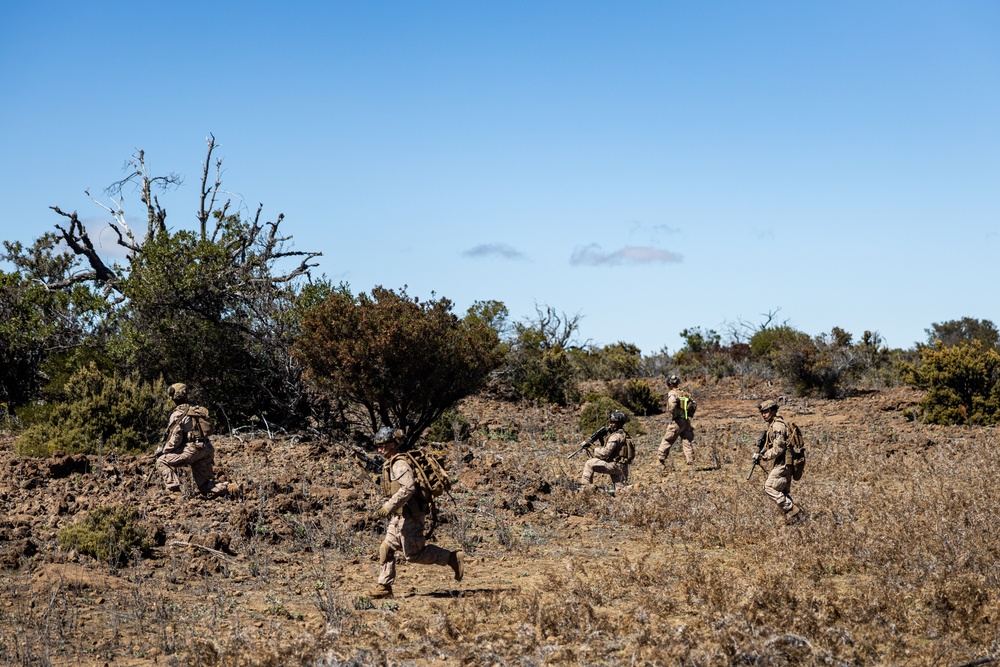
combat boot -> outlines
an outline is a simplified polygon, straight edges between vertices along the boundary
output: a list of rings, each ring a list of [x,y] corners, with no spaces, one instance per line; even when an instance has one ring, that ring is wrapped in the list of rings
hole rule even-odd
[[[461,582],[464,576],[464,553],[461,551],[452,551],[449,557],[448,565],[453,569],[455,580]]]
[[[784,516],[785,522],[788,524],[794,523],[797,519],[801,512],[801,510],[798,505],[794,505],[791,509],[786,512]]]
[[[377,586],[367,594],[372,599],[393,598],[393,593],[391,585],[376,584]]]

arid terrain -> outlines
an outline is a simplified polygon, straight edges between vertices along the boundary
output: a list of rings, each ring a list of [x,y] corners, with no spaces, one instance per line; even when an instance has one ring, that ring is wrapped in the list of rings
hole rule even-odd
[[[654,454],[666,421],[663,415],[643,417],[631,487],[616,494],[578,491],[582,456],[567,460],[583,436],[577,428],[578,408],[505,403],[475,397],[460,404],[473,429],[469,438],[444,444],[455,479],[452,499],[444,498],[434,542],[469,552],[466,578],[455,583],[448,568],[400,564],[395,599],[372,602],[365,594],[376,582],[375,556],[385,523],[375,517],[377,489],[341,445],[312,436],[250,431],[216,438],[218,476],[240,488],[233,498],[202,499],[187,481],[182,498],[163,493],[148,456],[62,456],[35,460],[15,456],[9,434],[0,444],[0,664],[16,665],[962,665],[1000,657],[1000,489],[995,480],[1000,462],[994,428],[930,427],[907,418],[921,396],[907,388],[865,392],[837,401],[787,398],[781,412],[804,428],[808,449],[807,471],[792,493],[806,511],[801,521],[786,526],[762,491],[764,475],[758,468],[747,482],[754,442],[762,428],[755,402],[782,393],[763,382],[731,379],[687,385],[698,399],[696,466],[685,466],[680,452],[671,453],[672,471],[660,472]],[[158,547],[116,568],[58,546],[58,531],[102,504],[138,507]]]

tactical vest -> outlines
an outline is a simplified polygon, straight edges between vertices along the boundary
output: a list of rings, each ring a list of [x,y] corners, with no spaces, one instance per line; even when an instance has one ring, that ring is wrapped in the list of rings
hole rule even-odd
[[[391,498],[402,488],[398,481],[392,479],[392,464],[399,459],[405,460],[410,467],[417,488],[408,501],[401,507],[393,512],[397,515],[410,515],[418,513],[426,513],[426,508],[421,502],[421,495],[419,482],[416,477],[412,462],[406,454],[400,453],[392,457],[384,463],[381,474],[380,485],[382,493],[385,498]]]
[[[635,447],[634,442],[628,432],[623,429],[619,429],[625,436],[616,453],[613,461],[620,464],[629,464],[635,459]]]

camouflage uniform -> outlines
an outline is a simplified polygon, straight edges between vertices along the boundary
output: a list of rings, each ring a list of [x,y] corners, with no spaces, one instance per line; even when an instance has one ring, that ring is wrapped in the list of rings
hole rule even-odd
[[[608,474],[616,488],[628,482],[630,464],[619,456],[620,451],[629,436],[625,430],[619,426],[608,437],[604,444],[594,449],[594,456],[585,462],[580,483],[587,485],[592,484],[594,472]]]
[[[219,493],[226,489],[225,485],[213,481],[214,449],[207,435],[202,435],[197,427],[196,419],[188,413],[198,406],[184,403],[175,408],[168,419],[168,440],[157,452],[156,466],[160,471],[167,490],[172,492],[179,491],[181,486],[177,471],[179,467],[190,466],[194,480],[200,492],[204,494]]]
[[[765,448],[759,457],[763,461],[774,461],[773,466],[764,484],[764,492],[787,514],[797,511],[790,495],[792,480],[792,468],[785,463],[785,457],[788,434],[786,426],[782,418],[776,416],[769,424],[765,442]]]
[[[687,464],[692,465],[694,461],[693,441],[695,436],[694,431],[689,420],[685,418],[681,403],[681,393],[678,388],[674,387],[668,390],[667,399],[667,413],[671,418],[657,451],[658,460],[661,464],[665,464],[672,446],[679,437],[681,440],[682,448]]]
[[[390,594],[396,575],[395,552],[402,551],[404,558],[410,563],[450,566],[455,570],[456,580],[461,578],[460,566],[456,560],[458,552],[453,552],[425,542],[424,523],[427,508],[422,506],[417,491],[417,483],[411,465],[405,456],[397,455],[392,457],[384,464],[381,478],[383,494],[387,498],[382,510],[391,516],[384,539],[380,546],[379,555],[380,570],[378,580],[379,588],[377,595]]]

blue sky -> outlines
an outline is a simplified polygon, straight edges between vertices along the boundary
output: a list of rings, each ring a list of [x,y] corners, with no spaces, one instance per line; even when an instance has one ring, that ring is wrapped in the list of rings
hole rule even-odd
[[[181,173],[184,186],[160,197],[173,228],[193,228],[206,135],[215,134],[224,162],[224,187],[272,220],[280,213],[297,249],[324,252],[318,272],[360,290],[407,285],[411,296],[447,296],[461,313],[475,300],[501,299],[517,321],[545,306],[580,316],[580,340],[600,345],[625,340],[649,353],[681,346],[680,330],[694,326],[722,331],[735,321],[760,322],[766,312],[814,336],[838,325],[859,337],[865,329],[879,331],[891,347],[911,347],[932,323],[969,316],[1000,322],[997,300],[1000,205],[1000,3],[992,2],[321,2],[40,2],[0,6],[0,237],[29,242],[61,220],[48,206],[78,211],[109,250],[114,236],[98,233],[109,216],[86,197],[122,177],[122,164],[139,147],[154,174]],[[125,211],[140,220],[141,204],[133,197]]]

